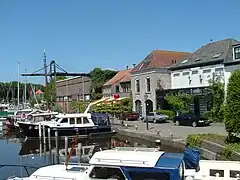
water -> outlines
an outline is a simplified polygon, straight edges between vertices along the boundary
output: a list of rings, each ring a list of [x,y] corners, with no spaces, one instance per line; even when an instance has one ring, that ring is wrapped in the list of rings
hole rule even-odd
[[[57,163],[55,145],[55,140],[51,140],[51,151],[49,149],[47,140],[45,147],[43,141],[38,140],[27,140],[24,138],[19,138],[17,133],[11,133],[6,136],[0,136],[0,165],[24,165],[38,167]],[[122,136],[117,135],[113,137],[100,137],[92,139],[81,139],[77,140],[82,144],[83,150],[81,158],[81,162],[88,162],[88,161],[94,153],[100,150],[109,149],[113,148],[115,146],[126,146],[155,147],[156,144],[145,141],[138,140],[130,143],[128,138]],[[0,170],[0,180],[5,179],[12,176],[16,176],[20,177],[27,176],[27,174],[24,168],[18,167],[2,167]],[[62,139],[59,143],[60,154],[59,161],[61,162],[65,162],[65,143]],[[181,152],[183,151],[162,145],[162,149],[169,152]],[[76,155],[74,151],[72,159],[69,161],[74,162],[79,162],[80,156]],[[30,174],[36,170],[36,168],[27,168]],[[70,152],[71,144],[69,139],[68,146]]]

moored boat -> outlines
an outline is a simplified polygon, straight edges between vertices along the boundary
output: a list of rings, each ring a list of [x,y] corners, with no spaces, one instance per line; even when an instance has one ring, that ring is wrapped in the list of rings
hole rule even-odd
[[[240,162],[222,161],[199,160],[199,155],[196,150],[188,149],[183,153],[169,153],[153,148],[136,148],[127,147],[123,148],[118,148],[96,152],[89,161],[89,165],[82,165],[84,164],[75,165],[61,164],[48,166],[40,168],[27,178],[21,178],[23,180],[52,179],[63,179],[86,180],[98,179],[99,180],[103,179],[128,180],[144,180],[148,179],[155,180],[194,180],[213,179],[220,180],[235,179],[239,179]],[[20,178],[11,178],[16,180]],[[199,167],[200,164],[200,171]]]
[[[50,129],[50,136],[54,136],[56,131],[58,131],[58,135],[61,136],[72,136],[76,135],[76,133],[79,135],[87,135],[93,133],[111,132],[111,125],[108,116],[94,113],[93,114],[87,113],[80,113],[78,114],[61,114],[57,115],[50,120],[48,121],[42,121],[36,122],[34,121],[18,122],[19,127],[23,132],[25,136],[30,137],[39,137],[39,133],[41,134],[43,133],[43,129],[45,130],[45,134],[48,134],[48,129]],[[38,130],[41,129],[40,131]]]

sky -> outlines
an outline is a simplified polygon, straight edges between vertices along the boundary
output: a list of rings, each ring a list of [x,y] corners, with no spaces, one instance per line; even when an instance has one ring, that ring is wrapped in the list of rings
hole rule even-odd
[[[203,45],[210,42],[211,38],[214,41],[229,38],[240,40],[240,31],[239,14],[240,0],[142,0],[43,0],[39,1],[27,0],[0,0],[0,61],[2,62],[0,76],[0,81],[6,82],[18,79],[18,61],[20,61],[20,72],[22,73],[26,70],[30,73],[43,67],[43,53],[45,49],[48,63],[52,60],[56,60],[57,63],[69,72],[88,72],[97,67],[105,69],[114,69],[119,70],[124,69],[127,65],[131,67],[133,63],[137,64],[142,60],[153,50],[171,50],[188,52],[192,52]],[[27,78],[28,82],[43,83],[45,77],[32,77]],[[21,81],[27,80],[21,77]]]

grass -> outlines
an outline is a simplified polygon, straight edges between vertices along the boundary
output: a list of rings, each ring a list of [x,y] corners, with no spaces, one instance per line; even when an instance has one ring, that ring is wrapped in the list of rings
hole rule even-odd
[[[226,142],[227,136],[220,135],[214,134],[196,134],[192,135],[189,135],[187,141],[191,147],[201,146],[201,142],[204,140],[210,141],[221,145],[226,147],[227,149],[238,152],[240,153],[240,138],[234,138],[234,142],[230,143],[228,143]]]

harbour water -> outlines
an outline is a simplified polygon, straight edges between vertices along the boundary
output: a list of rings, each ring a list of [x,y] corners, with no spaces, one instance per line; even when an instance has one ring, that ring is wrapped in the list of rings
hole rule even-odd
[[[43,140],[36,139],[34,140],[18,137],[19,135],[12,133],[5,135],[1,135],[0,142],[0,179],[5,179],[12,176],[16,176],[20,177],[27,176],[27,173],[24,168],[20,167],[4,166],[7,165],[25,165],[27,170],[30,174],[37,169],[36,168],[47,165],[54,164],[59,162],[61,163],[65,162],[66,156],[65,155],[66,149],[64,140],[59,141],[58,147],[60,156],[55,155],[57,154],[55,139],[51,141],[51,148],[49,149],[48,141],[44,144]],[[116,136],[102,137],[93,138],[89,139],[78,139],[78,143],[80,143],[82,148],[81,154],[77,152],[77,147],[73,154],[69,162],[79,163],[77,162],[87,163],[88,161],[95,152],[106,149],[110,149],[117,146],[155,147],[155,144],[150,142],[145,141],[139,142],[128,142],[125,137],[121,137],[117,135]],[[170,152],[180,152],[181,150],[174,149],[170,147],[166,147],[162,144],[162,150]],[[69,153],[74,140],[70,139],[67,144],[68,148]],[[32,168],[28,167],[31,166]]]

